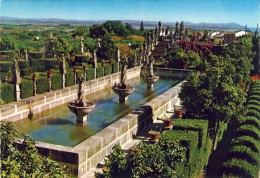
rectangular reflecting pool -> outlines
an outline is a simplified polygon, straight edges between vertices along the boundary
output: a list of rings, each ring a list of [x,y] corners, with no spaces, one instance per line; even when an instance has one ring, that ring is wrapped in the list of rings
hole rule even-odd
[[[138,77],[128,81],[129,84],[135,87],[135,91],[128,97],[128,101],[125,103],[120,103],[117,95],[109,88],[103,90],[86,96],[87,99],[96,104],[96,106],[92,113],[88,117],[87,125],[81,125],[76,123],[76,116],[68,110],[67,104],[62,105],[41,113],[34,115],[32,119],[25,119],[15,122],[14,123],[20,138],[24,134],[30,135],[37,141],[60,145],[69,146],[73,147],[106,127],[146,103],[169,89],[178,83],[180,80],[176,80],[161,78],[155,83],[153,91],[147,91],[145,82]]]

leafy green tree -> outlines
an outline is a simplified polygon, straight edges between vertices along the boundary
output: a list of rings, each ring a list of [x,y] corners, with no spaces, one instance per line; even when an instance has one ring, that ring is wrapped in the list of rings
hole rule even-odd
[[[93,38],[97,39],[98,38],[102,38],[108,33],[106,29],[101,25],[94,24],[94,25],[90,27],[89,32],[90,30],[89,35],[92,39]]]
[[[66,39],[62,38],[54,38],[56,37],[53,38],[48,42],[46,46],[46,50],[47,56],[52,57],[57,56],[61,56],[63,54],[66,56],[68,56],[69,52],[74,48],[72,46]]]
[[[112,20],[114,21],[109,20],[102,24],[102,26],[109,32],[107,33],[113,34],[117,36],[124,37],[129,35],[129,31],[126,29],[128,28],[131,29],[129,26],[126,28],[124,24],[120,21],[118,21]]]
[[[1,149],[1,177],[5,178],[14,177],[53,177],[57,178],[62,177],[69,177],[69,176],[65,167],[60,165],[54,161],[48,158],[40,156],[35,146],[35,142],[30,136],[25,136],[23,141],[18,150],[14,145],[14,139],[17,134],[16,130],[14,130],[14,126],[9,122],[3,121],[2,120],[0,129]]]
[[[117,54],[117,47],[114,42],[113,40],[112,42],[111,36],[107,34],[107,35],[104,36],[101,41],[101,46],[98,50],[97,54],[99,58],[107,60],[111,59],[115,59]]]
[[[182,89],[179,95],[182,101],[184,106],[187,110],[187,113],[195,117],[206,116],[209,120],[212,135],[215,140],[218,132],[220,120],[221,121],[229,123],[235,120],[243,113],[244,109],[244,103],[246,99],[246,90],[235,79],[237,75],[241,75],[237,69],[238,67],[233,63],[234,59],[230,58],[226,58],[219,56],[211,56],[208,62],[204,63],[205,67],[203,73],[195,72],[188,76],[187,81],[183,84]],[[244,78],[241,78],[241,82],[245,80]]]
[[[16,46],[14,41],[13,39],[6,36],[2,36],[0,39],[0,51],[15,50],[16,50]]]

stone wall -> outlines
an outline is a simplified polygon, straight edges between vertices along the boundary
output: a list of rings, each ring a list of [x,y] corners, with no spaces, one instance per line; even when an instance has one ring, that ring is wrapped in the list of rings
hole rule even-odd
[[[182,69],[163,68],[154,67],[153,70],[155,74],[155,75],[159,75],[161,77],[168,77],[168,78],[170,77],[182,79],[186,78],[191,71],[192,73],[192,70]],[[148,70],[147,66],[143,66],[141,70],[141,75],[145,75]]]
[[[182,83],[178,84],[162,94],[158,96],[141,107],[133,112],[125,116],[104,129],[74,147],[69,147],[44,143],[38,143],[37,146],[41,154],[49,157],[63,164],[67,165],[70,169],[71,173],[79,177],[86,177],[91,170],[91,169],[96,167],[98,163],[102,161],[105,157],[111,153],[112,147],[116,144],[122,145],[130,141],[137,132],[146,126],[147,126],[155,119],[162,114],[167,110],[172,108],[179,100],[178,95]]]
[[[0,120],[17,121],[22,119],[27,118],[30,111],[34,114],[40,113],[41,112],[52,108],[72,101],[77,99],[78,85],[73,86],[62,89],[46,93],[36,96],[34,96],[18,102],[12,102],[2,106],[0,106]],[[102,77],[86,82],[85,90],[87,94],[101,90],[107,87],[112,86],[115,82],[119,82],[120,78],[120,73],[117,73]],[[140,76],[140,67],[136,67],[128,70],[128,79],[131,79]]]

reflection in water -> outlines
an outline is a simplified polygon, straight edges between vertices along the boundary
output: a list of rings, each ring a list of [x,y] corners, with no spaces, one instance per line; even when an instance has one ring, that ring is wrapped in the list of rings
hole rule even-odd
[[[96,104],[96,106],[93,112],[89,114],[87,124],[85,125],[76,124],[76,116],[70,112],[66,104],[57,107],[39,114],[34,115],[32,120],[26,119],[21,120],[14,123],[19,135],[26,134],[31,135],[34,139],[38,141],[68,146],[74,146],[103,129],[112,123],[121,118],[125,115],[141,106],[150,100],[154,98],[160,94],[166,91],[178,82],[177,80],[159,79],[154,85],[154,91],[147,91],[145,83],[140,81],[140,78],[136,78],[128,81],[130,85],[134,86],[136,89],[133,94],[128,97],[128,101],[125,103],[118,103],[118,96],[113,93],[112,89],[108,88],[85,97]]]

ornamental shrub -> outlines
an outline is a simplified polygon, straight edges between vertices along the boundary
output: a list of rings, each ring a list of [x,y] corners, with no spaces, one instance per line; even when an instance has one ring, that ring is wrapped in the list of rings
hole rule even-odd
[[[205,143],[208,129],[208,122],[207,120],[203,120],[185,119],[179,119],[174,121],[173,129],[176,130],[189,130],[198,131],[199,133],[199,142],[198,147],[201,148],[204,143]]]
[[[0,91],[1,93],[0,98],[6,103],[8,103],[14,101],[14,86],[12,84],[8,84],[2,83],[0,86]]]
[[[242,117],[242,118],[239,124],[241,125],[239,126],[246,125],[251,125],[257,128],[260,128],[260,120],[257,118],[253,116],[244,116],[246,117]]]
[[[0,61],[0,72],[2,73],[3,72],[7,72],[12,71],[13,63],[14,62],[4,61]]]
[[[83,55],[75,55],[75,62],[80,64],[85,63],[87,63],[89,60],[90,59],[89,56]]]
[[[260,133],[259,129],[251,125],[244,125],[240,126],[236,131],[235,130],[234,137],[245,136],[249,136],[257,140],[259,140],[260,138]]]
[[[44,57],[44,54],[40,52],[30,52],[28,57],[30,57],[28,58],[33,60],[36,59],[40,59]]]
[[[253,152],[258,153],[259,153],[260,149],[260,143],[256,140],[253,138],[249,136],[239,136],[241,137],[237,137],[233,138],[232,143],[231,141],[231,146],[238,146],[242,145],[247,147],[251,149]]]
[[[62,74],[59,73],[61,72],[55,71],[57,72],[53,72],[52,81],[52,88],[53,92],[55,90],[57,90],[62,88]]]
[[[223,163],[221,167],[221,171],[223,174],[224,175],[228,177],[232,176],[243,177],[250,178],[254,178],[258,177],[258,167],[254,165],[247,162],[247,161],[235,158],[233,159],[231,159]]]
[[[255,153],[255,152],[250,149],[252,148],[242,145],[235,145],[231,147],[230,147],[226,154],[225,155],[225,160],[229,160],[230,159],[235,158],[239,159],[244,160],[252,164],[259,165],[259,153]]]
[[[47,79],[47,75],[41,74],[40,74],[37,81],[37,94],[41,94],[46,92],[47,91],[48,83]]]
[[[20,87],[21,93],[21,98],[23,99],[33,96],[33,82],[31,78],[27,77],[28,78],[22,78],[22,82],[20,86],[21,88]]]

